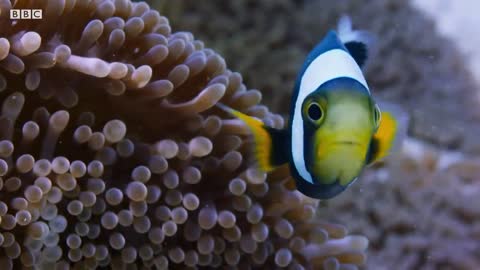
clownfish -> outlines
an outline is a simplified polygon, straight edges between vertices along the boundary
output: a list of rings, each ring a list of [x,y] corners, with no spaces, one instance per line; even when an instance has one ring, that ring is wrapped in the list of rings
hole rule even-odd
[[[337,31],[331,30],[324,38],[308,55],[297,77],[291,102],[289,123],[287,128],[282,130],[269,127],[259,120],[219,103],[217,106],[238,118],[246,124],[253,135],[256,161],[260,170],[268,172],[287,162],[298,190],[309,197],[320,199],[329,199],[339,194],[355,181],[366,166],[382,159],[400,145],[406,131],[406,117],[401,110],[393,106],[385,106],[382,111],[372,96],[361,69],[367,59],[372,37],[368,32],[353,30],[350,19],[345,16],[340,19]]]

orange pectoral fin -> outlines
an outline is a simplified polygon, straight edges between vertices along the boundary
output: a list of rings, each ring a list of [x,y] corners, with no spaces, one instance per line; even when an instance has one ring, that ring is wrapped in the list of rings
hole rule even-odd
[[[403,140],[406,135],[407,124],[408,122],[408,118],[405,113],[401,112],[397,107],[395,110],[383,111],[381,115],[381,121],[379,127],[377,131],[374,135],[372,141],[370,157],[368,163],[372,163],[376,161],[380,160],[385,157],[391,152],[396,150],[401,147]]]

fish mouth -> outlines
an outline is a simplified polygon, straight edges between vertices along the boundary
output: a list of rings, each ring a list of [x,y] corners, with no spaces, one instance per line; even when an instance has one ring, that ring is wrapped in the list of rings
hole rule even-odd
[[[359,142],[346,140],[342,140],[340,141],[336,141],[335,144],[346,145],[362,145]]]

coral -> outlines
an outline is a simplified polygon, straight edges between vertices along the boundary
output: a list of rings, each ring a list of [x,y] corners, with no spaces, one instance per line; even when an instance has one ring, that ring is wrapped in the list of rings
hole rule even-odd
[[[250,144],[245,126],[213,106],[219,101],[261,119],[270,126],[283,127],[283,119],[260,104],[261,92],[247,89],[240,74],[227,69],[224,59],[188,32],[172,32],[167,19],[144,3],[132,3],[126,0],[104,1],[14,1],[14,8],[42,8],[44,18],[40,20],[10,20],[8,16],[12,1],[0,0],[0,98],[2,106],[0,121],[0,260],[3,269],[92,269],[109,266],[115,269],[150,267],[161,269],[231,266],[241,269],[287,267],[291,269],[355,269],[365,262],[367,241],[364,236],[348,235],[345,227],[315,219],[317,202],[303,196],[296,190],[285,166],[267,176],[250,166]]]
[[[480,211],[478,207],[480,203],[480,188],[477,183],[480,178],[480,157],[467,156],[463,153],[447,151],[410,139],[405,145],[403,153],[393,157],[377,170],[367,172],[359,183],[332,201],[327,206],[319,209],[320,218],[348,224],[352,232],[365,234],[371,242],[367,269],[480,269]]]
[[[451,41],[441,37],[435,30],[435,25],[420,12],[411,7],[407,1],[387,0],[371,1],[367,4],[353,0],[328,1],[324,0],[294,0],[266,1],[244,0],[232,1],[214,0],[206,2],[191,0],[166,1],[149,0],[172,19],[175,28],[194,32],[208,45],[218,49],[233,68],[240,71],[249,85],[263,90],[266,104],[283,115],[287,114],[294,81],[300,66],[309,50],[321,39],[328,30],[334,27],[341,14],[349,14],[356,28],[369,30],[377,36],[377,42],[372,56],[366,66],[366,77],[375,96],[403,105],[412,117],[410,134],[437,144],[474,153],[480,153],[480,144],[475,135],[480,133],[480,113],[475,108],[479,106],[476,92],[477,86],[467,70],[468,66]]]

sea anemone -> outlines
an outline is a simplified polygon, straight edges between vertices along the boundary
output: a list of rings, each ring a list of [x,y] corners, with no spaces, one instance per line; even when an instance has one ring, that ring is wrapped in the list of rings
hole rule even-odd
[[[144,3],[133,3],[127,0],[81,1],[64,0],[48,1],[0,1],[0,95],[2,107],[0,121],[0,261],[3,269],[91,269],[110,266],[114,269],[145,266],[160,269],[236,266],[240,269],[287,267],[291,269],[354,269],[365,262],[366,237],[347,235],[346,227],[315,219],[317,202],[301,195],[295,188],[286,166],[267,175],[252,167],[248,132],[241,123],[215,108],[218,101],[260,119],[268,125],[279,128],[283,126],[283,119],[260,104],[261,92],[247,89],[240,74],[227,69],[223,58],[187,32],[172,33],[168,20]],[[43,20],[12,20],[8,17],[10,8],[39,8],[43,10]]]

